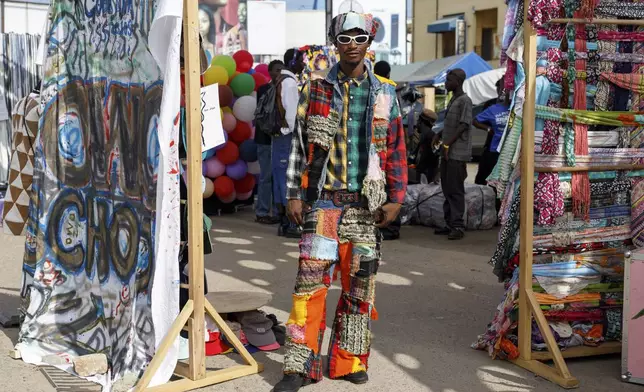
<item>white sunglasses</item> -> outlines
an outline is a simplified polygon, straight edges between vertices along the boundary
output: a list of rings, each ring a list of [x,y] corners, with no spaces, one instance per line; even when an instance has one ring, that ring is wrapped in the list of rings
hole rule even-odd
[[[352,41],[359,45],[362,45],[368,43],[370,39],[370,36],[365,34],[363,35],[350,36],[350,35],[341,34],[336,37],[337,42],[341,44],[346,45],[350,44]]]

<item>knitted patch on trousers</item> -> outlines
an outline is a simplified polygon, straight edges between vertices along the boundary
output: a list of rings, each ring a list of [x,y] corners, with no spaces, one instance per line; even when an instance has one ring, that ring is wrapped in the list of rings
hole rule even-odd
[[[315,234],[304,234],[300,244],[300,255],[301,259],[309,259],[335,261],[338,256],[338,244],[336,240]]]
[[[371,335],[369,329],[369,325],[370,319],[369,315],[363,314],[346,314],[342,316],[341,325],[340,348],[355,355],[364,355],[370,352]]]
[[[291,324],[286,326],[288,338],[293,342],[299,344],[306,344],[305,335],[305,327],[299,326],[296,324]]]
[[[313,352],[305,345],[287,341],[286,344],[286,352],[284,358],[284,373],[308,374],[310,367],[310,363],[313,358]]]
[[[318,260],[305,259],[301,258],[299,262],[299,267],[295,285],[295,292],[298,294],[311,294],[318,290],[326,287],[324,276],[325,272],[327,272],[330,266],[331,262]]]
[[[349,296],[359,300],[370,304],[374,304],[375,300],[375,279],[376,275],[372,275],[368,277],[361,277],[351,276],[351,282]]]
[[[336,134],[340,126],[340,117],[338,113],[332,110],[327,117],[316,115],[309,116],[307,120],[307,128],[308,142],[311,144],[315,144],[321,146],[324,150],[329,151],[333,143]]]
[[[374,225],[374,221],[372,213],[368,210],[363,208],[347,208],[338,227],[338,236],[342,239],[354,243],[361,243],[374,244],[378,242],[377,230]]]

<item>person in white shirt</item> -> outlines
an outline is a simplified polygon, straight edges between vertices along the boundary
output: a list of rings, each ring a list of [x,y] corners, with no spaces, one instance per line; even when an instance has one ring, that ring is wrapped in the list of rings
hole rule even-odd
[[[298,75],[304,70],[304,54],[296,49],[288,49],[284,56],[284,63],[287,68],[281,71],[281,81],[278,86],[277,105],[282,122],[281,135],[273,138],[272,147],[273,192],[276,208],[279,213],[281,221],[278,231],[278,235],[293,238],[300,238],[301,230],[295,225],[289,221],[286,215],[286,207],[287,203],[286,194],[286,177],[292,137],[295,126],[297,110],[299,99],[299,92],[297,80]]]

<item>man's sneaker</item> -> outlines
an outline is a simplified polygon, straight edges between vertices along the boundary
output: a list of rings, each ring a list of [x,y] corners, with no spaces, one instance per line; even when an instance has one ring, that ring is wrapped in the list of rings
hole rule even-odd
[[[464,231],[460,229],[452,229],[448,236],[449,241],[450,240],[460,240],[464,238]]]
[[[282,380],[274,387],[273,392],[297,392],[302,387],[310,384],[310,381],[300,374],[285,374]]]
[[[358,385],[360,384],[364,384],[368,382],[368,375],[366,371],[358,371],[360,372],[353,373],[343,377],[344,380],[347,381],[352,382],[350,383]]]
[[[451,233],[451,229],[450,229],[447,227],[444,228],[436,229],[434,233],[436,235],[448,235]]]

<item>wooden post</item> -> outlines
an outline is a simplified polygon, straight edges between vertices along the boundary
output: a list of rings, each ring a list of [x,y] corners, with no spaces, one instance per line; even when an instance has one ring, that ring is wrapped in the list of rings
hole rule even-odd
[[[425,87],[421,89],[424,96],[423,105],[424,109],[429,109],[433,111],[436,111],[435,104],[435,88],[433,87]]]
[[[200,62],[198,12],[198,0],[184,0],[184,16],[183,20],[184,42],[186,117],[188,177],[187,185],[188,197],[187,201],[188,217],[189,275],[190,286],[189,291],[189,297],[194,303],[193,315],[189,321],[190,331],[190,372],[193,379],[202,379],[205,375],[205,342],[204,269],[203,228],[203,196],[201,190],[201,172],[193,168],[202,168],[201,140],[202,124],[201,126],[200,74],[201,66]]]
[[[527,19],[528,6],[524,8],[524,62],[526,79],[525,84],[525,98],[523,112],[523,125],[521,141],[520,228],[520,251],[519,310],[519,316],[518,333],[520,358],[524,360],[531,360],[531,336],[532,314],[525,290],[532,290],[533,230],[534,183],[532,179],[534,175],[534,146],[536,86],[536,33]]]
[[[216,311],[214,306],[205,299],[204,288],[203,211],[203,201],[201,189],[201,169],[202,165],[201,138],[202,129],[201,118],[200,76],[201,72],[198,21],[198,0],[184,0],[183,34],[184,38],[185,90],[186,105],[187,157],[186,161],[188,174],[187,187],[189,266],[189,299],[168,333],[163,339],[155,355],[135,388],[135,392],[179,392],[192,390],[261,372],[263,368],[250,354]],[[206,311],[228,340],[239,353],[246,364],[210,372],[206,372],[205,335],[205,319]],[[162,362],[167,352],[174,343],[182,330],[187,331],[189,336],[190,354],[188,365],[179,361],[173,374],[184,378],[166,384],[148,388],[150,381]]]

